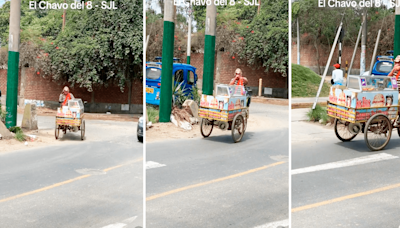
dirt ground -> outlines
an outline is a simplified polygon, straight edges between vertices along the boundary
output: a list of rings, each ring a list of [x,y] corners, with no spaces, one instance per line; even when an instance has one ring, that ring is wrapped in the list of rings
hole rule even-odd
[[[287,106],[289,105],[289,100],[287,99],[268,98],[264,97],[260,97],[256,96],[258,97],[253,97],[251,98],[251,102],[254,102],[268,104],[278,105]]]
[[[47,146],[60,143],[60,141],[55,140],[54,131],[55,130],[36,130],[34,131],[25,131],[23,132],[27,135],[35,135],[37,139],[31,140],[28,136],[28,140],[24,142],[20,142],[16,139],[0,140],[0,148],[1,148],[0,152],[7,152],[37,147],[46,146]]]
[[[165,140],[176,139],[184,139],[197,138],[202,137],[200,130],[200,123],[196,125],[192,125],[192,130],[188,131],[181,128],[177,127],[172,123],[155,123],[151,128],[146,131],[146,142],[156,142]],[[287,126],[288,122],[283,120],[281,121],[272,118],[255,115],[251,115],[251,112],[248,121],[247,131],[258,131],[279,129],[283,126]],[[232,134],[230,130],[221,130],[215,127],[214,128],[211,134],[212,136]]]

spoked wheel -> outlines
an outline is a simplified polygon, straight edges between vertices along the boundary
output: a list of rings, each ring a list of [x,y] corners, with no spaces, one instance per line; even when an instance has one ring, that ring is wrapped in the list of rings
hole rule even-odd
[[[81,133],[81,140],[84,140],[85,134],[85,120],[83,120],[80,127]]]
[[[387,145],[390,140],[392,131],[392,125],[389,119],[385,115],[381,114],[376,114],[370,118],[366,124],[365,129],[364,135],[365,141],[368,147],[373,151],[381,150]]]
[[[59,136],[60,129],[58,125],[56,125],[55,132],[55,138],[56,140],[60,137]]]
[[[349,126],[350,122],[345,121],[337,119],[335,119],[334,128],[336,136],[343,142],[350,141],[356,137],[357,135],[358,134],[354,134],[349,131]]]
[[[210,136],[211,133],[213,129],[214,123],[214,122],[204,118],[202,118],[201,124],[200,128],[202,136],[205,138],[209,136]]]
[[[245,121],[243,115],[239,114],[235,116],[232,122],[232,127],[231,131],[233,140],[235,143],[240,141],[243,137],[245,130]]]

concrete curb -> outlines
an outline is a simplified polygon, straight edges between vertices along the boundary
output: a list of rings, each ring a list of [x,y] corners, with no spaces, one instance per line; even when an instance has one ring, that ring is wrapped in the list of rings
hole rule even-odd
[[[311,108],[313,105],[313,103],[292,103],[291,108],[292,109],[308,108]],[[327,107],[327,103],[325,102],[318,102],[318,104],[325,107],[326,105]]]
[[[251,96],[251,102],[259,103],[268,104],[278,105],[287,106],[289,105],[289,101],[288,99],[274,98],[261,97],[257,96],[253,96],[252,98]]]

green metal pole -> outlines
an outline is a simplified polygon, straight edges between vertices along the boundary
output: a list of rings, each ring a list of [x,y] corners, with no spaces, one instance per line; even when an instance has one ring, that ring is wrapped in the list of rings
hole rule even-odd
[[[397,57],[395,56],[400,55],[400,6],[396,6],[399,4],[400,4],[400,1],[398,0],[396,2],[395,16],[395,24],[394,41],[394,57]]]
[[[214,73],[215,48],[216,21],[216,7],[213,0],[211,5],[207,5],[206,14],[206,25],[205,38],[204,57],[203,84],[202,88],[203,94],[209,95],[213,95]]]
[[[19,61],[19,53],[20,31],[20,0],[14,0],[10,2],[10,14],[9,37],[8,59],[7,82],[6,110],[7,112],[5,125],[8,128],[16,126],[17,118],[17,111],[18,89],[18,83]]]
[[[162,61],[161,88],[160,101],[159,122],[170,122],[171,109],[172,103],[172,85],[173,77],[172,79],[173,64],[174,42],[174,26],[175,8],[172,0],[164,0],[164,29],[163,38]]]

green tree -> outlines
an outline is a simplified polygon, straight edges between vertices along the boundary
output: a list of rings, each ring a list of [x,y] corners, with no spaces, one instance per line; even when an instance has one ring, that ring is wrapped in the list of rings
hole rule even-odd
[[[142,51],[143,40],[142,36],[143,28],[143,11],[142,0],[124,0],[114,1],[118,9],[114,10],[102,9],[98,7],[82,10],[67,10],[65,31],[61,31],[63,10],[28,10],[28,0],[23,0],[21,12],[21,46],[20,63],[33,67],[43,75],[52,76],[55,80],[66,81],[86,88],[91,91],[94,85],[116,83],[123,88],[127,82],[141,76],[142,60],[143,56]],[[8,1],[1,9],[0,22],[0,32],[8,34],[8,27],[6,18]],[[101,5],[101,0],[94,0],[91,5]],[[62,0],[51,0],[48,2],[65,2]],[[73,0],[68,0],[71,4]]]
[[[282,73],[282,76],[287,76],[288,62],[288,1],[277,0],[264,0],[259,14],[255,16],[251,23],[242,32],[246,44],[243,50],[239,55],[246,60],[248,64],[265,67],[267,72],[271,67],[276,72]]]

